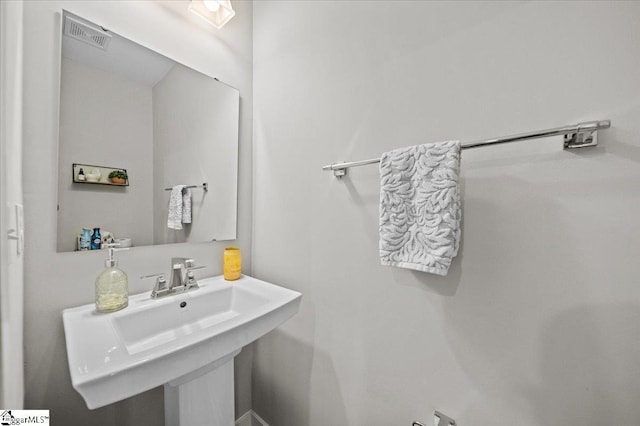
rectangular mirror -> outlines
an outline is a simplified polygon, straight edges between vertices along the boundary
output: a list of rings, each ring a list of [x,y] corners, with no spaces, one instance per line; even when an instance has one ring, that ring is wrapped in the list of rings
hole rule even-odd
[[[58,191],[57,251],[64,252],[79,250],[83,228],[99,228],[104,240],[112,238],[126,247],[173,243],[236,239],[239,107],[239,92],[214,78],[201,73],[84,19],[64,11],[62,18]],[[190,200],[183,191],[184,202],[172,204],[172,214],[181,208],[185,212],[190,203],[191,217],[172,230],[168,226],[171,189],[178,185],[190,186]],[[177,201],[181,192],[175,191]]]

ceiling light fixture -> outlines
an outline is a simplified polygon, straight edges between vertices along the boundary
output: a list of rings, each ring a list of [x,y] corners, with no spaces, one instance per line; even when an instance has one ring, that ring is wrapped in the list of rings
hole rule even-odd
[[[219,29],[227,23],[230,19],[234,17],[235,13],[231,5],[230,0],[191,0],[189,7],[190,12],[191,11]]]

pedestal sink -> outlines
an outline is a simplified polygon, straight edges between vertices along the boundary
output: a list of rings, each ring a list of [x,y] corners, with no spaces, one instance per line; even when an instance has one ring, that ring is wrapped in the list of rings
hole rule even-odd
[[[81,395],[90,409],[98,408],[148,390],[160,385],[165,385],[165,422],[167,426],[190,426],[204,424],[215,426],[231,426],[234,422],[233,359],[243,347],[272,330],[297,313],[301,299],[300,293],[244,275],[238,281],[225,281],[221,276],[199,280],[200,288],[191,292],[159,299],[151,299],[148,293],[130,296],[128,308],[109,314],[97,313],[93,304],[63,310],[63,318],[69,367],[73,386]]]

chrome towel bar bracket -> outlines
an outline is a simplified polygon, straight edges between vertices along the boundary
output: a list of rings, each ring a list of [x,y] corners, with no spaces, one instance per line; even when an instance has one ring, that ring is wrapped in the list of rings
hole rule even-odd
[[[458,426],[455,420],[451,418],[436,410],[434,413],[434,419],[433,417],[434,426]],[[414,420],[412,426],[425,426],[424,424]]]
[[[520,134],[470,142],[462,144],[461,149],[468,149],[480,147],[541,138],[564,135],[564,149],[570,149],[588,147],[597,145],[597,131],[610,128],[611,124],[611,120],[601,120],[597,121],[584,122],[572,125],[536,131]],[[327,171],[331,170],[336,178],[340,178],[346,175],[348,168],[371,164],[379,163],[381,158],[373,158],[375,159],[337,163],[324,166],[321,169]]]

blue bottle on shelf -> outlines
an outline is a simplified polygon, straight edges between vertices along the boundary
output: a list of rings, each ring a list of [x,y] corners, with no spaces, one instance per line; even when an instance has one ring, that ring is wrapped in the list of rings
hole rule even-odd
[[[91,236],[90,229],[86,228],[83,228],[83,231],[80,238],[80,248],[78,248],[82,251],[86,251],[91,249],[91,240],[92,240]]]
[[[93,228],[93,233],[91,237],[91,250],[97,250],[101,249],[102,241],[101,235],[100,232],[100,228]]]

